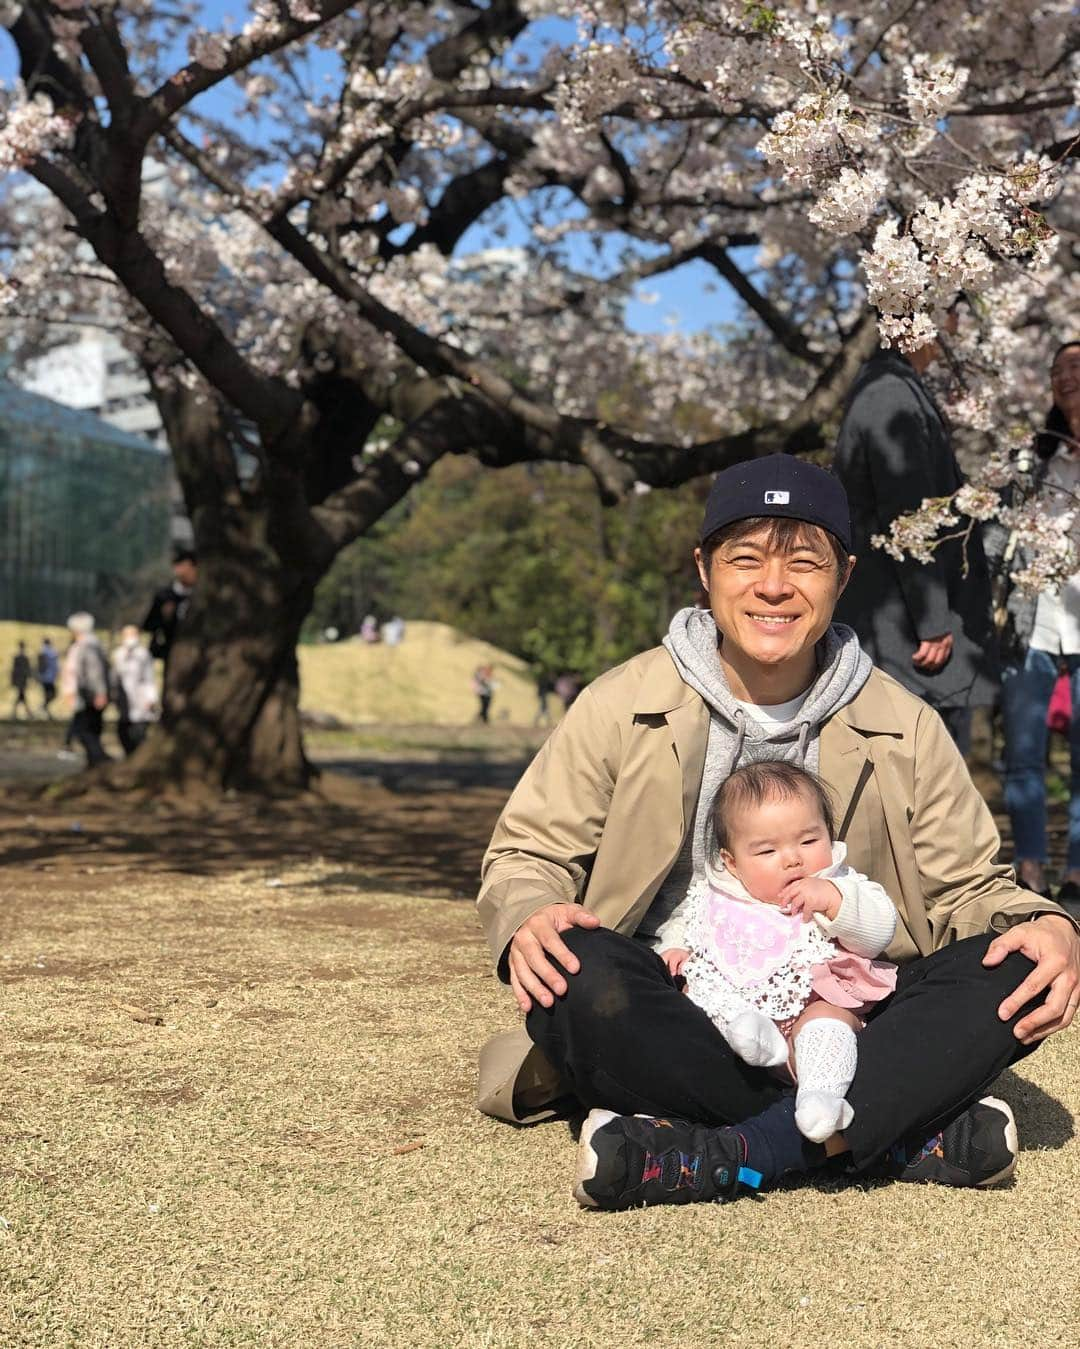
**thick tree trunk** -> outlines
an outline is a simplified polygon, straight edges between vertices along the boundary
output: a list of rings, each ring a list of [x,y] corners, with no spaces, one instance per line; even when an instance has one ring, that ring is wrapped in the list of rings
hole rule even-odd
[[[172,791],[188,796],[212,796],[231,788],[276,794],[302,792],[315,774],[304,753],[300,724],[297,646],[301,626],[312,605],[315,585],[332,560],[333,551],[312,528],[303,466],[327,447],[304,443],[303,435],[280,462],[265,454],[244,482],[239,478],[236,433],[224,405],[177,379],[154,386],[194,531],[199,577],[167,660],[162,718],[130,761],[109,767],[102,776],[112,787]]]
[[[283,794],[306,789],[314,772],[304,753],[300,726],[298,669],[295,650],[301,625],[311,605],[314,579],[288,575],[276,560],[257,552],[247,557],[201,558],[197,592],[173,647],[166,670],[163,717],[134,758],[115,774],[118,785],[144,786],[165,785],[185,793],[214,793],[229,788]]]

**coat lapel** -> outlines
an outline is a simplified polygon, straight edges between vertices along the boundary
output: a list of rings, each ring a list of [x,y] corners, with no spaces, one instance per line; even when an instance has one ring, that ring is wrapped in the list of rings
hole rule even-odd
[[[709,714],[703,700],[695,696],[692,700],[672,710],[667,718],[672,737],[675,756],[681,771],[682,789],[682,835],[691,827],[696,810],[703,772],[708,736]]]
[[[835,818],[841,842],[845,839],[862,790],[872,772],[873,766],[866,739],[842,719],[844,710],[828,720],[822,728],[820,774],[832,790],[836,812]]]

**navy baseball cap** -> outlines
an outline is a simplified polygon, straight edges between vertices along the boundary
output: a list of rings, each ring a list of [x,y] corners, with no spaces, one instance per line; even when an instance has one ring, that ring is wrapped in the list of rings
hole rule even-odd
[[[778,517],[802,521],[824,528],[836,537],[848,553],[851,547],[850,509],[844,486],[833,474],[813,464],[787,454],[778,453],[739,463],[719,473],[713,483],[708,497],[700,536],[702,542],[727,525],[745,519],[759,517]]]

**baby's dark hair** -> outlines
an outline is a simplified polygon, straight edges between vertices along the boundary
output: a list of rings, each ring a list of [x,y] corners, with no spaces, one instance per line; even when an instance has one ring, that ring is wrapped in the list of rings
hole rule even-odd
[[[820,807],[830,841],[835,840],[835,823],[833,807],[827,790],[818,777],[796,764],[779,761],[763,761],[744,765],[738,768],[721,784],[713,799],[711,815],[714,850],[731,851],[730,821],[733,812],[746,806],[759,806],[770,800],[809,797]]]

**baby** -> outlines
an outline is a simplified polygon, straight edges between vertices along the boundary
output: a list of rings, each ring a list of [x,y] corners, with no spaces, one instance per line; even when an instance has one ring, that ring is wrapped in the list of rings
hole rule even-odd
[[[895,931],[896,909],[882,888],[845,865],[845,844],[835,842],[832,808],[822,784],[808,771],[786,762],[762,762],[739,767],[719,788],[711,808],[715,858],[723,867],[706,866],[707,881],[694,885],[658,933],[657,947],[672,976],[684,975],[688,995],[706,1011],[736,1054],[749,1064],[774,1068],[797,1081],[795,1122],[803,1135],[819,1143],[850,1124],[854,1113],[845,1098],[857,1068],[856,1034],[863,1026],[862,1013],[895,990],[896,966],[873,959],[886,948]]]

